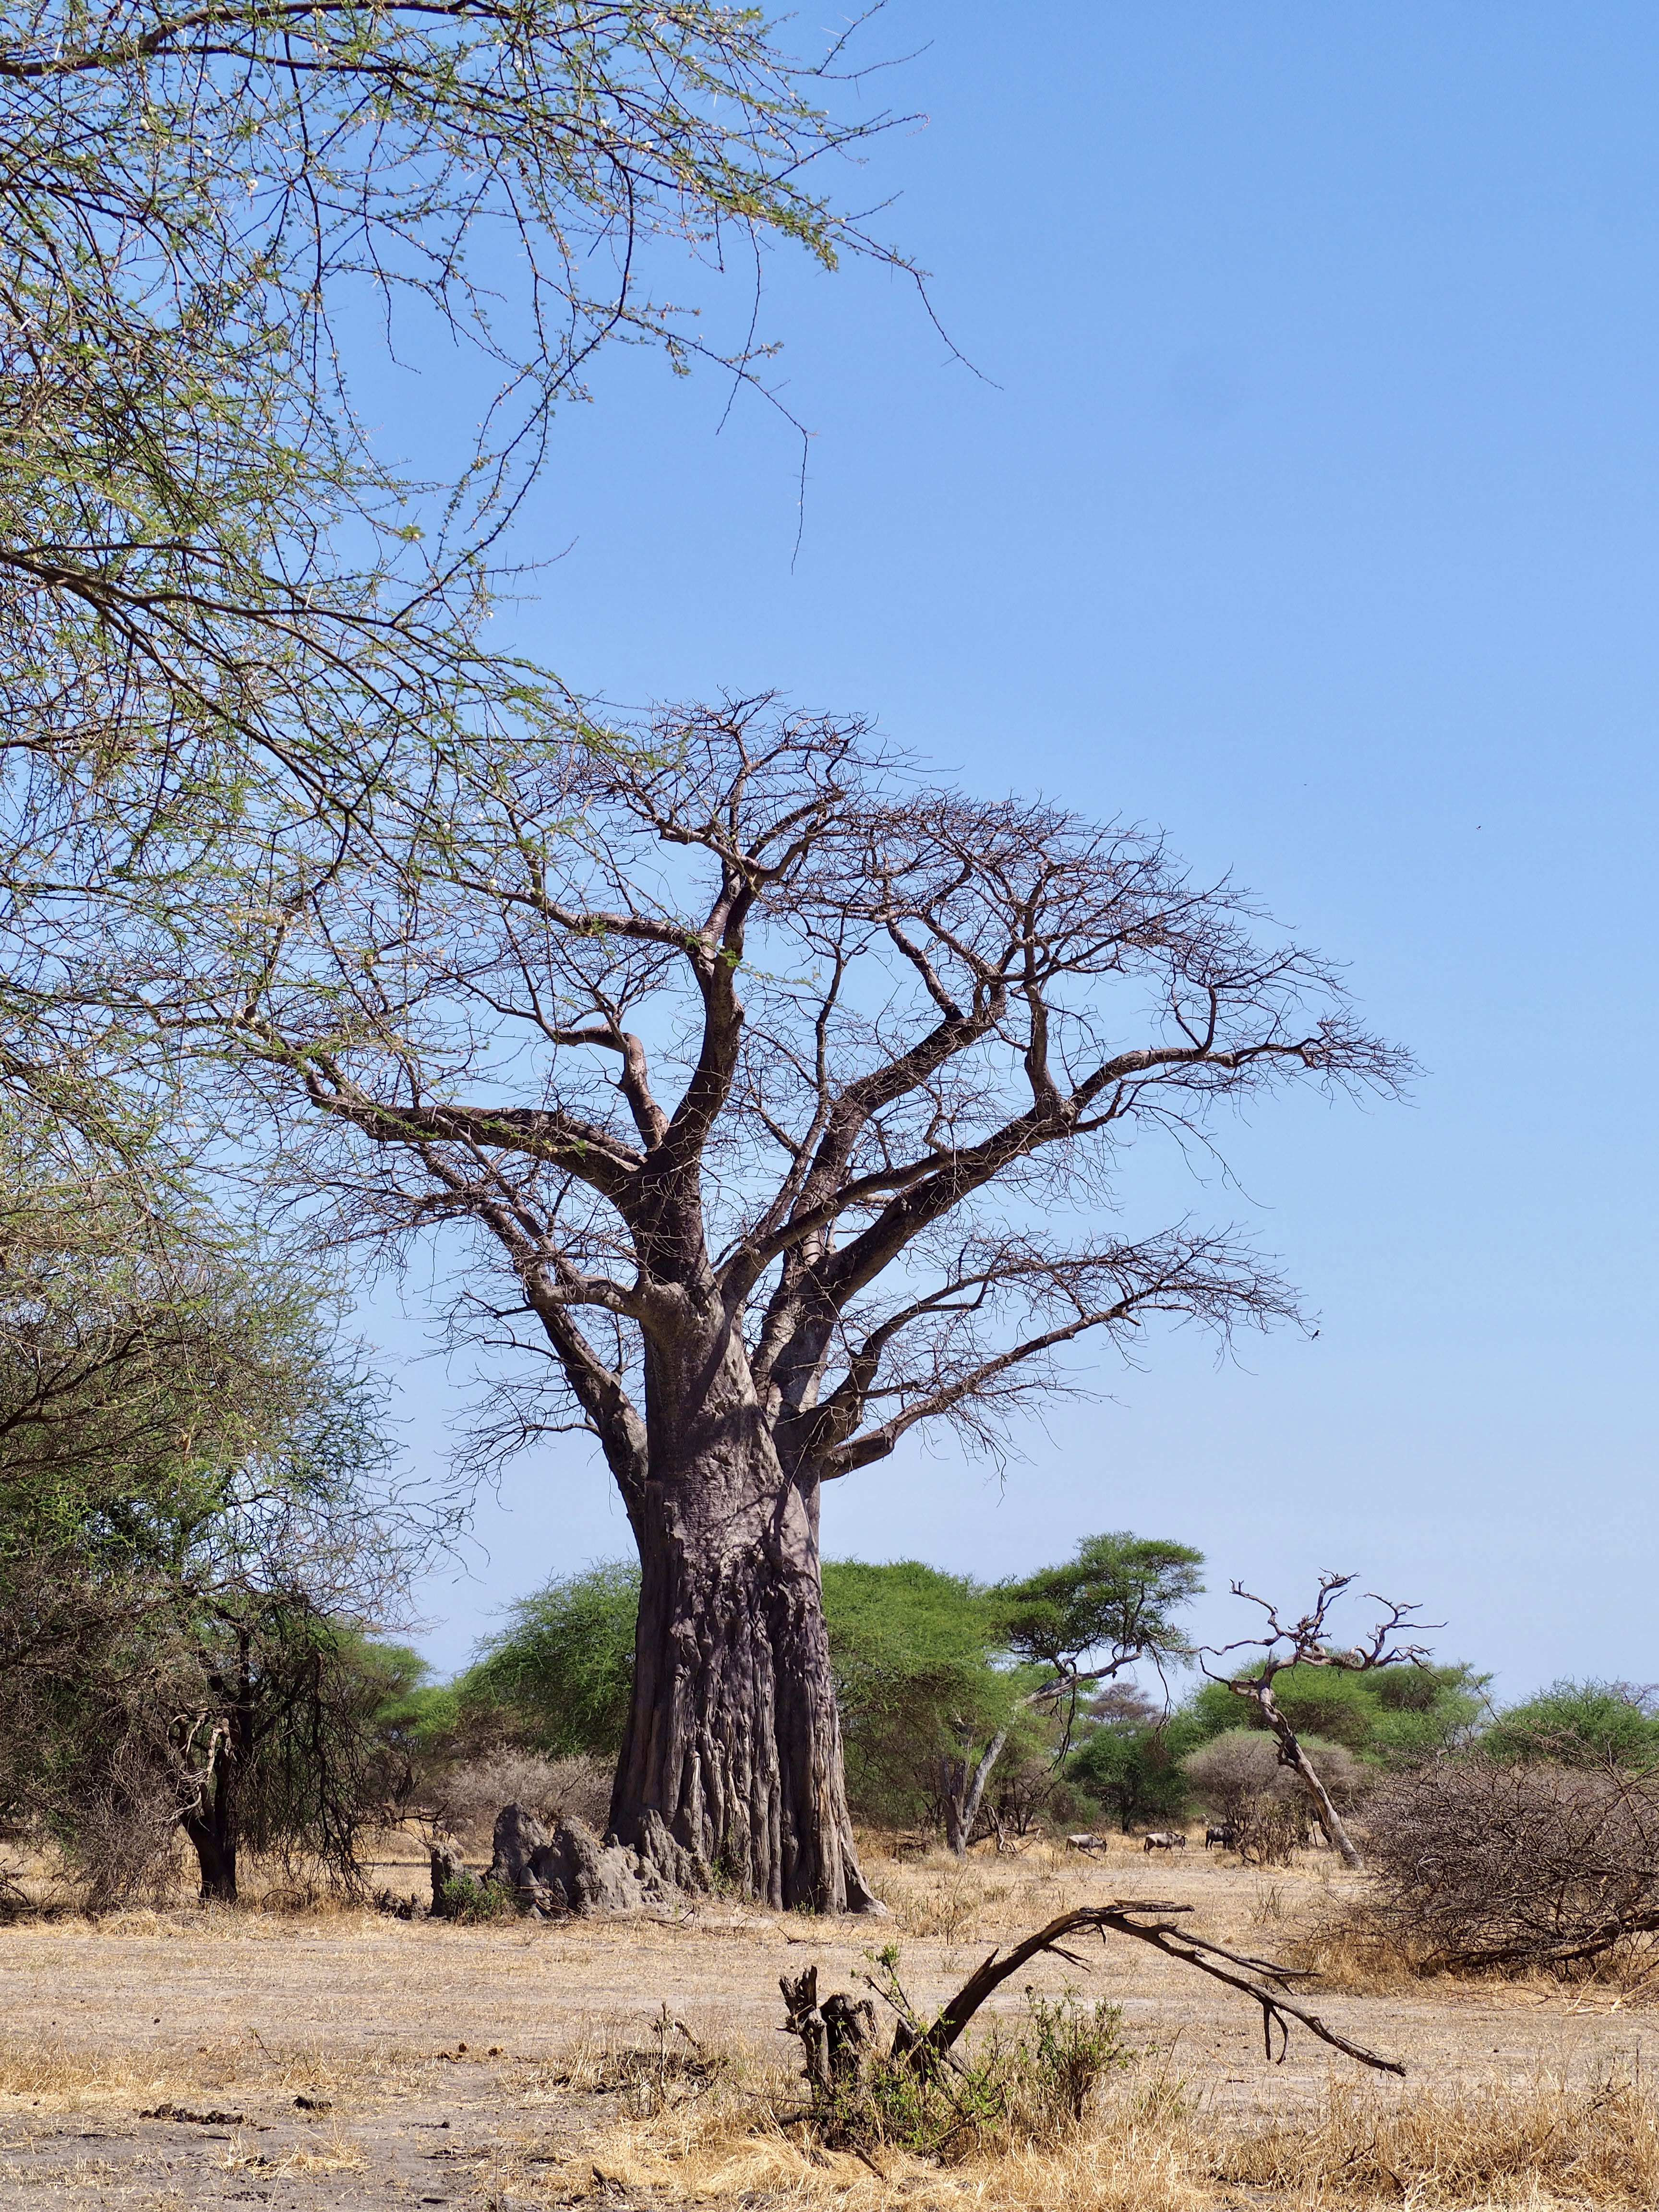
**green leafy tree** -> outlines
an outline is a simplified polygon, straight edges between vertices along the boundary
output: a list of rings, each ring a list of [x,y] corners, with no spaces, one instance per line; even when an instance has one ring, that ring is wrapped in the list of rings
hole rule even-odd
[[[338,1347],[319,1295],[289,1255],[260,1258],[168,1188],[90,1153],[46,1116],[14,1109],[0,1115],[0,1804],[14,1824],[50,1819],[106,1889],[168,1850],[181,1824],[198,1850],[204,1894],[234,1897],[236,1853],[245,1838],[266,1849],[284,1838],[349,1874],[356,1805],[369,1765],[368,1705],[380,1702],[385,1664],[364,1659],[362,1634],[399,1589],[418,1538],[393,1510],[372,1382]]]
[[[59,1095],[134,1073],[158,1000],[143,988],[157,947],[203,945],[202,921],[260,911],[271,896],[267,848],[307,872],[432,841],[524,733],[585,727],[580,712],[546,673],[504,654],[483,628],[501,584],[499,538],[546,456],[554,410],[587,397],[598,356],[612,343],[660,348],[678,372],[704,358],[763,391],[770,346],[757,337],[744,282],[728,343],[684,286],[689,259],[716,293],[729,264],[789,246],[825,268],[850,254],[896,258],[836,206],[829,171],[888,118],[836,119],[836,55],[795,56],[762,15],[702,0],[530,0],[307,7],[300,16],[235,0],[211,7],[12,0],[0,13],[0,662],[6,681],[0,780],[0,1081]],[[463,389],[427,416],[413,467],[388,462],[383,376],[436,346]],[[175,978],[174,1011],[186,1019],[197,977]]]
[[[1206,1740],[1205,1725],[1189,1707],[1162,1711],[1151,1698],[1126,1685],[1114,1685],[1091,1703],[1065,1770],[1073,1786],[1127,1833],[1139,1826],[1167,1825],[1186,1820],[1191,1809],[1191,1789],[1182,1762]]]
[[[1474,1735],[1485,1710],[1485,1679],[1465,1662],[1421,1663],[1357,1674],[1293,1666],[1277,1675],[1274,1686],[1279,1705],[1297,1732],[1339,1744],[1370,1763],[1398,1767],[1462,1745]],[[1243,1727],[1266,1728],[1267,1723],[1250,1704],[1242,1702],[1221,1683],[1206,1683],[1185,1707],[1206,1738]]]
[[[620,1748],[630,1702],[640,1583],[639,1570],[632,1561],[608,1561],[549,1583],[543,1589],[512,1606],[508,1625],[492,1638],[458,1686],[459,1720],[463,1729],[513,1737],[556,1757],[586,1752],[614,1760]]]
[[[1110,1681],[1138,1660],[1161,1667],[1180,1662],[1190,1649],[1172,1616],[1200,1589],[1201,1555],[1187,1547],[1118,1532],[1085,1539],[1070,1561],[988,1588],[911,1562],[885,1568],[830,1563],[824,1567],[826,1615],[853,1775],[865,1757],[853,1739],[882,1714],[887,1773],[916,1772],[919,1750],[936,1762],[938,1804],[949,1846],[965,1851],[999,1765],[1012,1753],[1024,1764],[1055,1771],[1065,1762],[1083,1692]]]
[[[989,1638],[1012,1695],[995,1727],[963,1738],[961,1748],[940,1765],[946,1842],[959,1854],[965,1851],[998,1765],[1020,1735],[1024,1765],[1031,1765],[1039,1742],[1051,1770],[1060,1767],[1069,1750],[1081,1696],[1140,1660],[1161,1669],[1186,1657],[1190,1649],[1171,1615],[1200,1590],[1201,1555],[1188,1547],[1118,1532],[1085,1539],[1070,1561],[994,1587]]]
[[[1611,1765],[1633,1772],[1659,1768],[1659,1697],[1651,1686],[1615,1681],[1560,1680],[1535,1697],[1504,1710],[1480,1737],[1480,1749],[1488,1757],[1507,1765],[1545,1760],[1574,1767]]]
[[[1071,1759],[1066,1773],[1075,1787],[1109,1817],[1115,1818],[1125,1834],[1147,1826],[1164,1826],[1187,1820],[1190,1812],[1191,1788],[1181,1764],[1183,1732],[1174,1723],[1166,1726],[1147,1725],[1135,1729],[1104,1728],[1086,1734]]]
[[[1202,1554],[1188,1547],[1121,1532],[1085,1538],[1071,1561],[998,1586],[1001,1633],[1014,1657],[1044,1670],[1032,1698],[1062,1717],[1064,1747],[1068,1747],[1082,1695],[1139,1662],[1161,1669],[1186,1662],[1193,1649],[1173,1615],[1202,1593]]]
[[[1001,1746],[1021,1723],[1035,1734],[1035,1719],[1024,1706],[1028,1678],[1002,1662],[998,1597],[982,1583],[915,1562],[826,1561],[823,1569],[825,1616],[846,1751],[848,1796],[862,1817],[895,1826],[927,1820],[948,1824],[990,1744]]]

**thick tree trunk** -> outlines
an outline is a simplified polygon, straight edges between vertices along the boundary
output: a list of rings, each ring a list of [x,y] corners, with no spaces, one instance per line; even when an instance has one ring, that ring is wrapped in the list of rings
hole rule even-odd
[[[222,1760],[198,1810],[185,1814],[182,1824],[198,1857],[200,1874],[200,1895],[204,1902],[236,1903],[237,1898],[237,1836],[231,1799],[234,1786]]]
[[[734,1361],[714,1353],[715,1389],[702,1364],[702,1401],[676,1419],[672,1406],[652,1405],[650,1474],[629,1507],[641,1553],[641,1583],[632,1707],[611,1808],[613,1831],[673,1880],[702,1887],[726,1882],[774,1908],[808,1907],[827,1912],[882,1911],[858,1869],[843,1778],[841,1742],[821,1598],[816,1506],[782,1472],[767,1425]]]

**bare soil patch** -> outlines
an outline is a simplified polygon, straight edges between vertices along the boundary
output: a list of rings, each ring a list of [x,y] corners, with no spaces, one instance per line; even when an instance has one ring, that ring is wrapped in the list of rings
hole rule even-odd
[[[1478,2206],[1659,2203],[1659,2125],[1647,2087],[1659,2060],[1659,2019],[1604,1986],[1431,1984],[1321,1991],[1317,2009],[1345,2034],[1407,2063],[1403,2085],[1366,2078],[1304,2037],[1268,2066],[1255,2008],[1133,1943],[1094,1948],[1086,1978],[1059,1961],[1033,1961],[1030,1985],[1119,2003],[1138,2059],[1063,2152],[1008,2154],[953,2168],[823,2153],[767,2114],[789,2106],[795,2050],[780,2033],[779,1976],[817,1960],[824,1988],[854,1986],[870,1946],[896,1939],[910,1995],[928,2006],[945,1997],[993,1944],[1025,1933],[1072,1905],[1132,1896],[1191,1904],[1200,1932],[1252,1953],[1283,1954],[1344,1885],[1323,1853],[1267,1875],[1194,1848],[1152,1857],[1115,1840],[1104,1862],[1035,1846],[1019,1856],[866,1860],[891,1919],[819,1922],[714,1901],[684,1914],[463,1928],[356,1911],[172,1911],[15,1924],[0,1934],[0,2203],[22,2208],[343,2207],[757,2204],[1059,2205],[1079,2211],[1397,2203]],[[376,1877],[407,1894],[417,1871],[406,1859]],[[1024,1992],[1009,1988],[988,2009],[1018,2014]],[[691,2033],[656,2032],[665,2010]]]

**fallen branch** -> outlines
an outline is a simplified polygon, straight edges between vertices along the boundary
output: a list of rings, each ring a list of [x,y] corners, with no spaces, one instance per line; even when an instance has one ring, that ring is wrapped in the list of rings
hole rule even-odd
[[[1063,1946],[1066,1936],[1097,1931],[1103,1943],[1111,1933],[1130,1936],[1248,1995],[1262,2007],[1265,2050],[1269,2062],[1282,2063],[1288,2048],[1289,2021],[1296,2020],[1322,2041],[1368,2067],[1403,2077],[1406,2069],[1348,2040],[1285,1994],[1284,1985],[1304,1972],[1230,1950],[1161,1917],[1148,1922],[1146,1917],[1186,1913],[1193,1908],[1164,1901],[1120,1900],[1109,1905],[1081,1908],[1059,1917],[1001,1957],[994,1950],[942,2009],[930,2027],[900,2052],[913,2065],[945,2058],[981,2005],[999,1986],[1036,1955],[1048,1951],[1082,1967],[1085,1962]],[[1212,1962],[1218,1959],[1246,1971],[1238,1974]],[[1281,2039],[1275,2062],[1273,2037],[1275,2026]]]

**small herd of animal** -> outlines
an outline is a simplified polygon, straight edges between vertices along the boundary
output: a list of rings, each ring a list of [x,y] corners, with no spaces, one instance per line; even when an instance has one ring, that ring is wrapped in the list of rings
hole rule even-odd
[[[1148,1831],[1144,1838],[1144,1851],[1185,1850],[1188,1840],[1185,1832],[1176,1831]],[[1212,1823],[1206,1826],[1204,1848],[1237,1849],[1237,1832],[1233,1823]],[[1066,1841],[1073,1847],[1093,1855],[1105,1849],[1105,1838],[1090,1833],[1069,1835]]]

